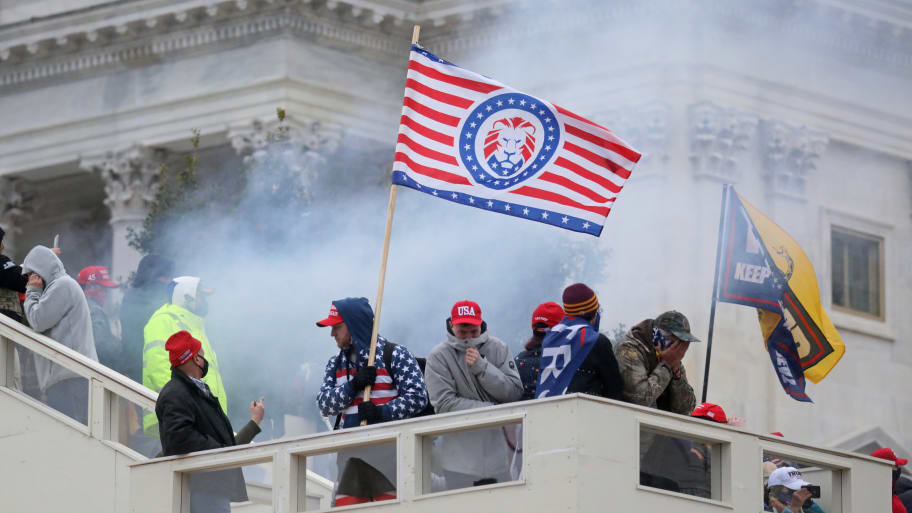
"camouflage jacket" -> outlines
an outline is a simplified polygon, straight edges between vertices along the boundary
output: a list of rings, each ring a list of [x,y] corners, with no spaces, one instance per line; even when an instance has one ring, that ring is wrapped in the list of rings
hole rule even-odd
[[[631,329],[623,338],[615,350],[621,375],[624,382],[623,398],[628,402],[685,415],[689,415],[696,406],[694,391],[688,382],[683,364],[680,367],[680,377],[675,378],[670,370],[664,365],[659,365],[657,352],[652,342],[653,320],[647,319]]]

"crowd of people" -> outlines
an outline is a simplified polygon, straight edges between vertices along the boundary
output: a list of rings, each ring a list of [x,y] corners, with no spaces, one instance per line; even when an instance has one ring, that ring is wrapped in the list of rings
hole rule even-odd
[[[506,343],[492,334],[476,301],[460,300],[452,306],[439,342],[424,359],[378,334],[372,363],[370,359],[374,312],[365,297],[332,300],[328,315],[315,324],[328,328],[339,352],[328,360],[316,401],[317,409],[339,429],[570,393],[586,393],[719,423],[733,424],[719,405],[697,402],[682,361],[690,345],[698,342],[684,313],[669,310],[635,324],[615,345],[599,329],[601,308],[595,291],[580,282],[564,289],[561,302],[544,302],[531,313],[531,336],[515,358]],[[250,421],[236,434],[227,416],[227,396],[215,349],[206,335],[207,298],[212,292],[195,276],[174,276],[174,262],[158,255],[144,256],[123,299],[118,322],[112,322],[105,307],[118,283],[111,280],[105,266],[83,268],[75,280],[66,273],[57,248],[34,247],[19,266],[3,254],[0,229],[0,312],[80,353],[158,392],[155,412],[132,411],[127,423],[131,445],[148,456],[172,455],[249,443],[257,433],[265,412],[263,398],[250,404]],[[442,437],[434,448],[439,461],[434,467],[443,490],[516,480],[519,433],[499,428],[466,431]],[[711,446],[647,431],[640,438],[641,484],[711,499]],[[333,503],[338,506],[396,498],[396,447],[376,445],[337,453],[338,482]],[[87,423],[87,381],[65,368],[20,350],[17,362],[21,387],[79,422]],[[795,466],[779,461],[764,461],[767,491],[763,501],[769,511],[823,513],[812,497],[813,488]],[[229,503],[246,498],[243,477],[237,469],[199,474],[191,482],[191,511],[229,511]],[[894,491],[905,461],[890,453],[874,454],[894,461]],[[904,511],[898,489],[893,513]]]

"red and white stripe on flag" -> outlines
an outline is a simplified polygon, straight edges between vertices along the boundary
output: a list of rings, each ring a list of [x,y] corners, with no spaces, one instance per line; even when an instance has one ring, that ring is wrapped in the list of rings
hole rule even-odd
[[[393,182],[450,201],[598,236],[617,197],[641,155],[609,130],[549,102],[518,91],[441,59],[419,46],[412,45],[393,169]]]

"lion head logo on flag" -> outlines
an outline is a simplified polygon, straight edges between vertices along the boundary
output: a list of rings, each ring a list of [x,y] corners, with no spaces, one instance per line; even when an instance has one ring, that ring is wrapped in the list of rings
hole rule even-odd
[[[517,116],[500,119],[495,121],[485,137],[484,146],[484,156],[492,171],[502,176],[509,176],[520,170],[523,166],[532,156],[535,150],[535,125],[522,117]]]

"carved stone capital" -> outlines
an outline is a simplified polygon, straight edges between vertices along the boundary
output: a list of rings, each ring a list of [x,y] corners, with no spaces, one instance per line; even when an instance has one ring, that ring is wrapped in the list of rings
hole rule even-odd
[[[669,158],[671,132],[670,127],[672,109],[670,105],[664,102],[657,101],[637,106],[596,113],[592,120],[612,130],[619,137],[633,146],[643,156],[631,178],[635,179],[658,175]]]
[[[341,127],[326,125],[313,119],[300,119],[288,117],[284,123],[275,119],[268,121],[254,120],[246,124],[230,127],[227,136],[232,146],[239,155],[244,157],[245,164],[260,161],[266,156],[266,149],[270,144],[281,143],[286,152],[289,148],[299,150],[305,154],[326,155],[332,152],[337,148],[342,136]]]
[[[708,178],[730,183],[738,182],[742,173],[739,167],[739,160],[752,142],[759,120],[754,116],[747,113],[719,106],[709,102],[700,102],[689,107],[688,112],[690,135],[690,160],[693,172],[697,178]]]
[[[112,224],[122,221],[136,221],[144,218],[158,190],[162,163],[169,157],[165,150],[136,145],[125,150],[116,152],[109,152],[99,157],[82,159],[80,167],[92,171],[98,171],[103,179],[106,196],[104,203],[110,208]]]
[[[806,199],[807,182],[819,159],[828,145],[829,137],[823,133],[777,121],[767,121],[763,122],[764,161],[765,175],[770,194],[802,200]]]

